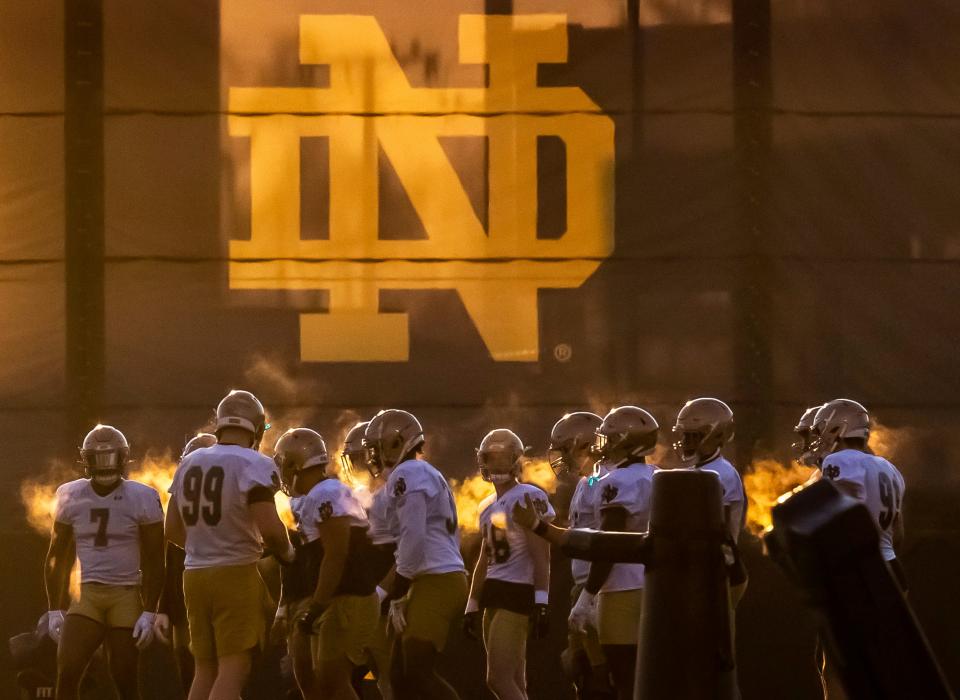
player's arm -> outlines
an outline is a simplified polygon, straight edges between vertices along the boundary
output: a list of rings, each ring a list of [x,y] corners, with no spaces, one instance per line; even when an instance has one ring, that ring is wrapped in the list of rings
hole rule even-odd
[[[903,515],[902,511],[898,511],[892,524],[892,541],[894,549],[898,549],[904,540],[905,534]]]
[[[385,591],[389,591],[393,584],[396,574],[396,568],[393,564],[384,576],[379,583],[379,587]]]
[[[481,549],[473,573],[469,594],[462,622],[462,630],[467,637],[476,641],[482,641],[483,632],[482,613],[480,603],[487,574],[486,542],[481,541]]]
[[[546,598],[550,583],[550,543],[545,539],[539,537],[528,531],[524,533],[527,538],[528,549],[533,563],[534,571],[534,588],[538,604],[547,604]]]
[[[269,489],[264,488],[259,496],[252,491],[248,497],[249,510],[267,550],[275,555],[281,563],[288,563],[292,562],[295,552],[287,534],[287,530],[279,516],[273,496]]]
[[[173,595],[175,595],[175,587],[182,586],[182,581],[183,567],[176,564],[176,553],[175,549],[176,545],[168,540],[165,547],[164,576],[164,583],[158,603],[158,612],[162,614],[169,614],[172,606]]]
[[[76,559],[76,544],[72,525],[60,522],[54,522],[44,568],[44,580],[48,605],[48,610],[65,610],[69,605],[69,583],[70,575]]]
[[[544,639],[549,633],[549,614],[548,610],[550,574],[550,543],[530,532],[526,532],[528,551],[532,560],[534,572],[533,580],[534,586],[534,608],[530,617],[530,632],[535,639]]]
[[[566,541],[567,529],[559,527],[541,519],[530,495],[526,493],[523,503],[516,502],[512,512],[512,518],[514,523],[538,535],[551,544],[562,546]]]
[[[172,494],[169,501],[166,513],[164,525],[165,539],[182,549],[185,547],[185,539],[186,531],[178,505],[177,496]]]
[[[590,571],[584,589],[592,595],[596,595],[607,579],[615,563],[608,561],[593,561],[590,566]],[[604,508],[601,512],[601,530],[606,531],[624,532],[626,529],[627,511],[624,507],[615,506]]]
[[[333,517],[319,523],[317,528],[323,548],[323,558],[321,562],[317,586],[314,593],[313,602],[325,606],[329,604],[335,593],[340,583],[349,552],[350,532],[350,520],[347,516]]]
[[[467,612],[480,609],[479,605],[487,573],[487,558],[485,550],[485,544],[481,544],[481,551],[474,568],[467,605]]]
[[[152,612],[157,611],[159,599],[164,587],[165,553],[165,531],[163,522],[143,524],[139,526],[140,544],[140,554],[142,577],[142,590],[144,610]]]

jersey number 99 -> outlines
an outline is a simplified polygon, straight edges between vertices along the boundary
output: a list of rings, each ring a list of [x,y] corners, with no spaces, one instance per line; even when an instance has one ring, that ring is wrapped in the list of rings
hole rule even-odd
[[[222,494],[224,478],[224,469],[219,466],[210,467],[205,473],[199,465],[189,468],[183,479],[182,492],[184,502],[180,504],[182,518],[186,526],[195,526],[202,517],[204,523],[210,526],[215,526],[220,522],[222,515]]]

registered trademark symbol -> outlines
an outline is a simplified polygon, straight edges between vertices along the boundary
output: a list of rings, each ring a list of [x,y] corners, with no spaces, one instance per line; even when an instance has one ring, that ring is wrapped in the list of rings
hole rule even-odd
[[[572,356],[572,347],[566,343],[559,343],[554,347],[553,354],[556,360],[560,362],[568,362]]]

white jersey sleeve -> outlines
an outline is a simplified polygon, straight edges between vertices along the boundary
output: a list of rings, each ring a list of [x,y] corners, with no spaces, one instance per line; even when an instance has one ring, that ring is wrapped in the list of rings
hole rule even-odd
[[[576,487],[572,498],[569,510],[570,527],[575,528],[600,529],[600,518],[599,507],[603,480],[608,472],[605,468],[595,477],[582,477]],[[571,559],[571,571],[575,584],[585,584],[590,570],[590,562],[578,559]]]
[[[452,493],[442,474],[427,462],[420,460],[407,460],[393,469],[387,482],[389,510],[393,515],[397,540],[397,573],[409,579],[425,574],[434,574],[465,570],[459,547],[459,531],[456,508]]]
[[[656,468],[653,464],[637,463],[613,470],[600,482],[600,500],[599,509],[602,517],[604,511],[613,508],[623,508],[627,513],[625,529],[629,532],[646,532],[649,523],[652,489],[652,478]],[[601,590],[606,591],[622,591],[643,588],[644,582],[644,565],[617,563],[613,567]]]
[[[737,542],[740,533],[744,527],[746,514],[746,495],[739,473],[733,465],[723,457],[720,456],[698,468],[713,471],[718,474],[722,489],[722,501],[724,509],[724,517],[728,526],[728,530],[734,542]]]
[[[249,507],[251,495],[260,490],[272,496],[279,481],[273,461],[254,450],[234,445],[217,445],[190,453],[179,466],[170,489],[186,529],[186,569],[254,564],[262,555],[262,544]]]
[[[555,512],[545,492],[533,485],[521,483],[513,487],[499,499],[494,495],[484,501],[479,519],[487,562],[487,579],[530,585],[534,584],[534,566],[529,549],[530,533],[513,522],[512,512],[515,505],[523,503],[526,496],[530,497],[541,519],[551,523],[555,518]]]
[[[79,507],[79,500],[75,492],[78,492],[84,482],[89,486],[89,481],[85,478],[61,484],[57,489],[55,495],[54,520],[59,523],[73,527]]]
[[[879,529],[881,553],[886,561],[893,560],[896,556],[893,545],[894,525],[901,512],[903,495],[905,491],[905,482],[899,471],[886,459],[856,450],[843,450],[827,456],[824,460],[821,469],[823,477],[836,482],[842,491],[862,501],[866,506]]]
[[[57,491],[55,521],[72,526],[80,568],[82,583],[94,582],[113,585],[137,585],[140,580],[140,526],[162,522],[163,516],[158,493],[153,488],[135,481],[122,480],[119,486],[104,496],[97,495],[88,479],[81,479],[62,485]]]
[[[395,544],[396,538],[390,516],[388,497],[389,493],[388,489],[384,486],[374,493],[367,515],[369,526],[368,536],[374,545]]]
[[[834,482],[843,493],[862,501],[866,501],[867,470],[865,460],[858,459],[857,455],[863,453],[852,450],[845,450],[828,455],[823,461],[820,469],[824,477]]]
[[[296,520],[299,532],[308,543],[319,539],[319,526],[330,519],[342,517],[348,518],[351,527],[367,527],[367,515],[358,500],[347,485],[335,478],[328,478],[317,483],[308,494],[298,500]]]

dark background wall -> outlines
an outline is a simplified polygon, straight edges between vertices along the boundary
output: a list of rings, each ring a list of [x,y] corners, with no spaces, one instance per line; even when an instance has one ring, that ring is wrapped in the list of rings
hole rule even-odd
[[[955,367],[960,269],[957,124],[960,119],[960,12],[951,2],[849,2],[837,7],[800,2],[652,2],[434,2],[411,5],[373,2],[224,0],[220,2],[5,2],[0,5],[0,405],[7,501],[0,511],[0,637],[29,628],[43,610],[40,570],[45,542],[28,527],[16,495],[21,482],[57,460],[70,462],[85,425],[101,419],[122,427],[138,452],[178,450],[185,435],[203,425],[224,390],[241,385],[260,394],[279,425],[303,421],[334,436],[351,417],[394,405],[416,411],[427,428],[432,459],[452,478],[471,472],[473,446],[491,426],[509,425],[542,450],[550,426],[564,411],[634,402],[651,409],[665,427],[688,397],[716,394],[734,406],[740,430],[734,452],[744,472],[758,456],[784,457],[791,427],[806,406],[842,394],[860,399],[899,437],[894,455],[907,478],[905,566],[912,582],[911,600],[953,684],[960,687],[960,646],[956,641],[959,537],[953,511],[960,489],[957,469],[960,383]],[[494,362],[454,290],[381,291],[380,310],[409,313],[410,359],[404,363],[302,363],[299,354],[299,313],[326,311],[323,290],[232,290],[228,273],[228,241],[251,235],[246,141],[229,135],[226,123],[229,87],[324,86],[327,71],[298,63],[298,15],[347,13],[376,16],[411,84],[424,87],[483,86],[484,70],[457,61],[457,18],[461,13],[568,13],[569,61],[539,68],[540,84],[579,86],[616,125],[614,254],[578,289],[539,291],[539,362]],[[808,697],[817,690],[811,659],[814,621],[748,535],[751,584],[737,617],[744,697]],[[382,235],[416,238],[424,232],[387,159],[380,159]],[[554,153],[541,160],[539,209],[547,228],[566,197],[563,160]],[[555,697],[557,637],[532,651],[531,686],[538,697]],[[466,189],[486,208],[484,151],[466,150],[456,162]],[[482,662],[478,648],[457,642],[452,652],[478,689]],[[330,176],[319,168],[302,173],[305,191],[324,192]],[[95,60],[80,61],[69,52],[90,45]],[[94,34],[73,20],[93,16]],[[102,149],[82,150],[90,138],[102,138]]]

